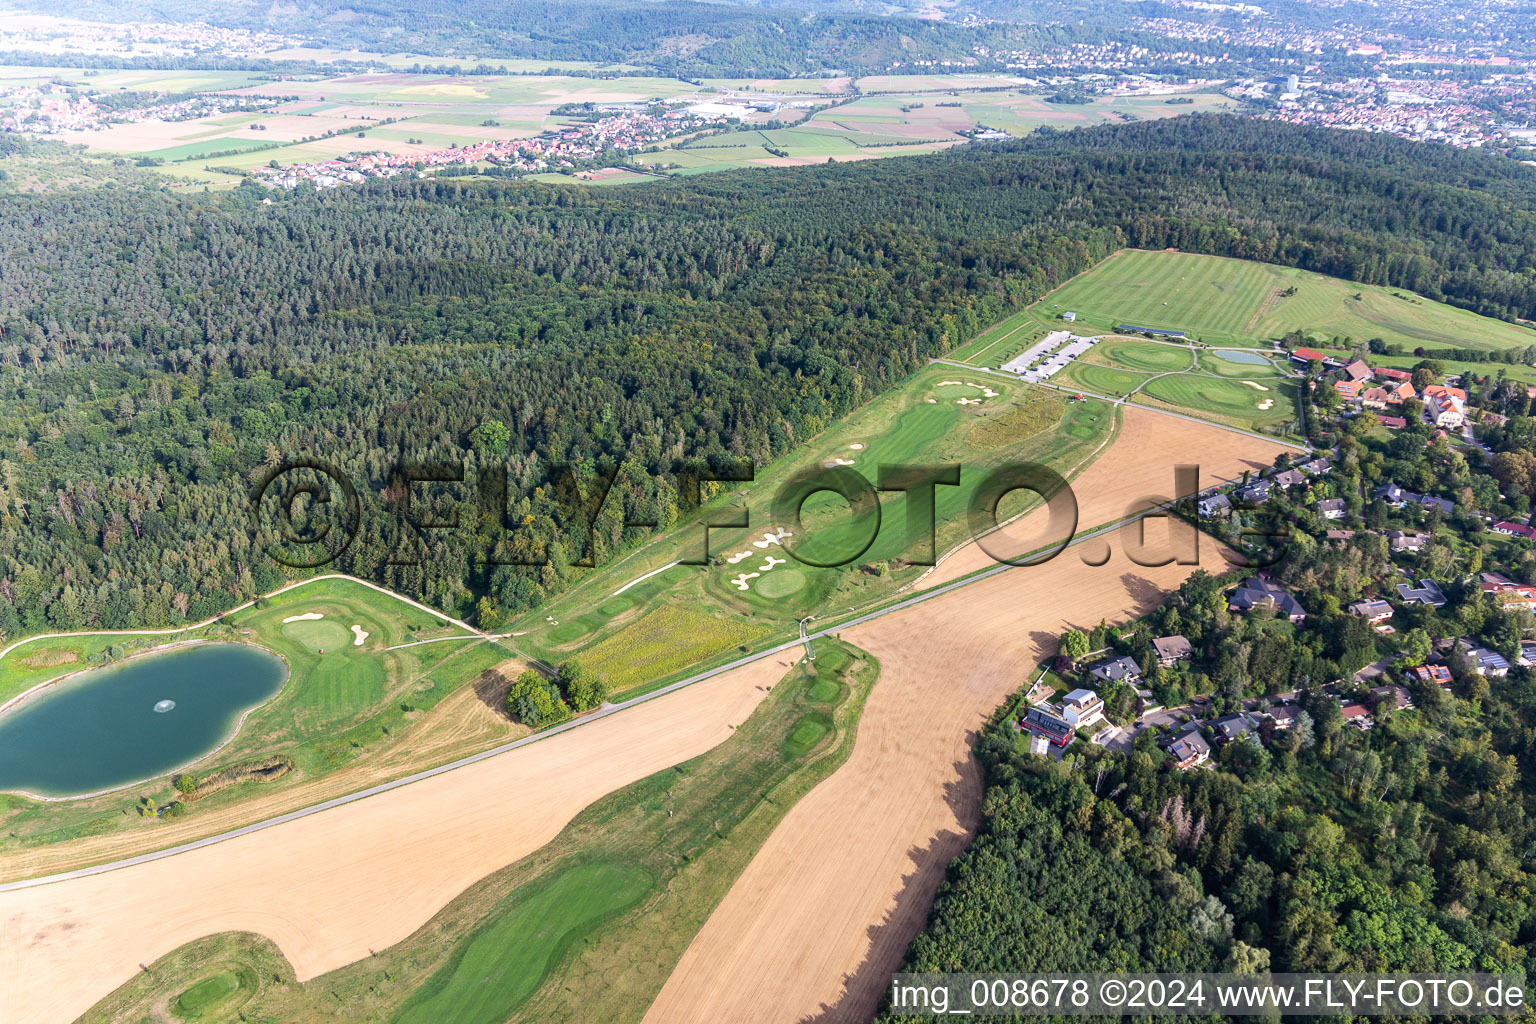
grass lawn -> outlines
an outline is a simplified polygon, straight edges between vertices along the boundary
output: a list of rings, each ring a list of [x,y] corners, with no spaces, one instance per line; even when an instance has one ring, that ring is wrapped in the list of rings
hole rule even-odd
[[[477,883],[406,940],[359,962],[299,984],[282,953],[265,938],[247,933],[210,936],[171,952],[92,1009],[88,1019],[116,1024],[161,1018],[180,993],[228,986],[214,978],[240,966],[261,984],[240,1008],[248,1020],[307,1020],[334,1015],[339,1005],[354,1020],[479,1022],[568,1020],[639,1022],[692,939],[789,809],[848,758],[865,699],[879,671],[866,654],[836,642],[826,642],[814,666],[797,665],[728,740],[706,754],[621,789],[584,809],[554,840],[531,855]],[[832,679],[831,699],[821,684]]]
[[[1148,404],[1160,404],[1206,418],[1251,430],[1272,427],[1290,422],[1295,416],[1295,385],[1289,381],[1269,380],[1263,386],[1269,390],[1261,391],[1239,381],[1193,374],[1182,374],[1157,378],[1148,382],[1136,398],[1152,400]]]
[[[1495,349],[1536,344],[1536,330],[1483,317],[1397,289],[1362,285],[1309,272],[1248,261],[1185,253],[1123,250],[1059,288],[1029,309],[1037,323],[1055,325],[1061,311],[1076,311],[1084,333],[1090,329],[1111,330],[1120,324],[1182,331],[1211,344],[1245,347],[1264,346],[1292,330],[1302,330],[1318,341],[1347,336],[1360,341],[1378,337],[1411,350],[1417,346]]]
[[[1108,339],[1096,345],[1081,357],[1085,362],[1102,364],[1140,372],[1155,373],[1187,370],[1193,367],[1194,360],[1192,352],[1184,346],[1151,341],[1128,339]]]
[[[1064,384],[1068,384],[1113,397],[1120,397],[1130,393],[1150,379],[1149,374],[1129,372],[1080,360],[1075,360],[1054,379]]]

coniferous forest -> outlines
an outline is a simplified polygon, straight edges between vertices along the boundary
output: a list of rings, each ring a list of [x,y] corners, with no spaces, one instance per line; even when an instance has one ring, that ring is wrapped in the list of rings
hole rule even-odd
[[[624,521],[674,522],[685,504],[675,472],[702,459],[772,459],[975,333],[1122,246],[1166,247],[1274,262],[1411,290],[1495,317],[1536,317],[1536,179],[1516,162],[1386,138],[1206,116],[1059,133],[921,158],[740,172],[607,191],[550,185],[390,180],[354,189],[270,193],[252,184],[221,195],[174,195],[146,184],[7,196],[0,213],[0,547],[0,633],[170,625],[209,616],[282,581],[284,571],[257,547],[248,521],[252,483],[293,455],[318,455],[345,469],[362,494],[362,530],[335,566],[495,625],[567,584],[578,555],[599,563],[650,533]],[[397,462],[462,459],[475,470],[503,465],[510,481],[503,512],[418,539],[384,497]],[[618,469],[613,492],[594,525],[559,501],[548,474],[564,464],[585,480]],[[548,547],[549,566],[496,565]]]

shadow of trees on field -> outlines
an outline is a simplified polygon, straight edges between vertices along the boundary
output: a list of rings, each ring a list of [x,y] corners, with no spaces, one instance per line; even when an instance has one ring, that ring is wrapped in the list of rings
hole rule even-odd
[[[842,996],[834,1003],[823,1003],[815,1012],[802,1016],[797,1024],[866,1024],[878,1010],[893,973],[900,969],[909,946],[922,927],[950,862],[963,851],[974,834],[979,818],[981,787],[979,771],[970,752],[980,735],[972,730],[966,737],[966,756],[952,765],[959,777],[945,784],[945,801],[963,827],[963,832],[947,829],[934,834],[925,844],[913,846],[907,853],[912,869],[903,874],[896,904],[883,921],[866,929],[869,945],[865,960],[850,974],[845,975]]]
[[[476,695],[489,709],[510,721],[511,717],[506,705],[507,694],[514,680],[496,668],[484,671],[472,684]]]

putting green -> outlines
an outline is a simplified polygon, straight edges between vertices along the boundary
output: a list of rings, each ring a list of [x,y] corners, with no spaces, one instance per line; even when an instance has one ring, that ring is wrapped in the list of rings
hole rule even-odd
[[[801,570],[787,566],[779,566],[752,582],[758,595],[765,598],[776,599],[788,596],[802,589],[805,584],[805,577]]]
[[[610,618],[620,614],[633,606],[633,600],[627,596],[620,596],[603,604],[599,609],[600,614]]]
[[[580,618],[564,622],[550,630],[549,636],[551,641],[558,644],[565,644],[576,640],[588,634],[595,628],[593,624]]]
[[[1148,379],[1146,375],[1134,373],[1095,364],[1078,362],[1073,364],[1066,375],[1071,382],[1088,390],[1113,396],[1127,394],[1135,389]]]
[[[237,1004],[245,1002],[251,994],[255,979],[244,977],[242,971],[228,970],[207,977],[182,993],[173,1003],[171,1009],[176,1016],[189,1020],[227,1019]]]
[[[1192,365],[1191,353],[1187,349],[1157,342],[1106,340],[1091,350],[1094,361],[1129,370],[1152,372],[1165,372],[1189,369]]]
[[[978,398],[983,397],[982,389],[968,384],[946,384],[933,388],[933,396],[942,399],[954,400],[962,398]]]
[[[825,716],[817,711],[804,716],[798,721],[785,741],[784,748],[787,755],[797,758],[806,755],[831,729],[833,723]]]
[[[1155,379],[1148,383],[1142,393],[1152,398],[1205,415],[1216,414],[1257,423],[1273,423],[1290,419],[1295,412],[1289,385],[1274,381],[1269,382],[1270,392],[1261,392],[1238,381],[1190,375],[1179,375]],[[1268,409],[1259,408],[1266,401],[1270,404]]]
[[[349,630],[340,621],[327,618],[319,620],[309,620],[287,623],[282,626],[282,631],[286,636],[307,647],[328,652],[352,647],[354,638]]]

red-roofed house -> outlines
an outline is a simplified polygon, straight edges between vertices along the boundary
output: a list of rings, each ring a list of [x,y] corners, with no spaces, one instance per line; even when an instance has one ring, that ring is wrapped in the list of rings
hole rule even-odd
[[[1536,539],[1536,528],[1508,521],[1502,521],[1492,524],[1489,528],[1490,530],[1504,534],[1529,539]]]
[[[1320,362],[1326,361],[1328,357],[1323,352],[1308,348],[1297,348],[1290,353],[1290,360],[1304,366],[1312,360],[1316,360]]]
[[[1358,382],[1347,380],[1339,380],[1334,382],[1334,388],[1343,399],[1352,400],[1358,397],[1360,386]]]
[[[1408,399],[1417,397],[1412,384],[1405,381],[1388,390],[1387,395],[1387,401],[1392,404],[1399,404]]]
[[[1460,388],[1432,384],[1425,388],[1422,396],[1427,402],[1442,397],[1457,399],[1464,403],[1467,397],[1466,392]]]
[[[1407,422],[1405,418],[1393,416],[1380,416],[1378,419],[1379,424],[1386,427],[1394,429],[1400,429],[1406,426]]]
[[[1380,387],[1371,387],[1364,390],[1360,396],[1362,405],[1367,408],[1378,409],[1385,409],[1388,401],[1388,392]]]
[[[1412,673],[1420,682],[1437,684],[1442,686],[1449,685],[1452,681],[1451,671],[1446,666],[1440,665],[1433,666],[1421,666],[1413,669]]]
[[[1411,372],[1393,368],[1378,368],[1375,372],[1376,376],[1386,380],[1399,381],[1407,381],[1411,380]]]

